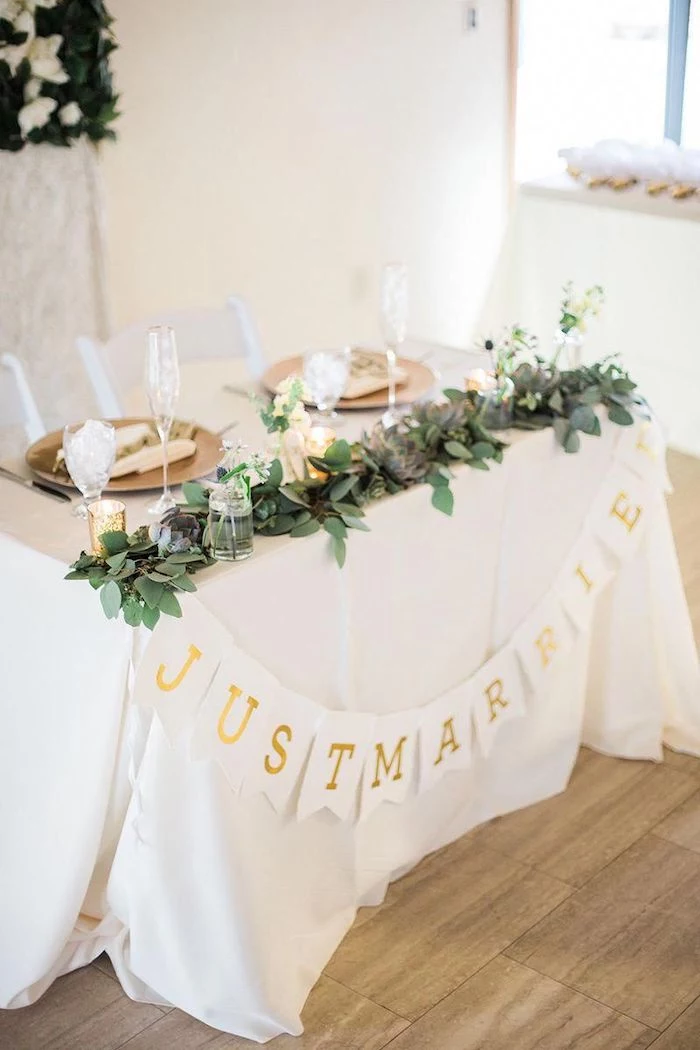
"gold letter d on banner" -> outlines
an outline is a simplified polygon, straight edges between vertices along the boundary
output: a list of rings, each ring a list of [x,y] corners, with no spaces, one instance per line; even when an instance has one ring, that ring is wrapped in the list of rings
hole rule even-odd
[[[165,668],[165,664],[161,664],[158,668],[156,674],[156,682],[158,687],[163,691],[171,691],[175,689],[180,685],[193,664],[202,656],[201,652],[195,645],[190,644],[188,648],[188,656],[186,661],[176,676],[172,681],[168,682],[164,681]]]

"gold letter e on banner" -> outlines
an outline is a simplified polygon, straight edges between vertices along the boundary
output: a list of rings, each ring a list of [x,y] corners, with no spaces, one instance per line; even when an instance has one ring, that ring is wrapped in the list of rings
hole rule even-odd
[[[180,685],[192,666],[202,655],[201,651],[194,645],[190,644],[188,648],[188,656],[186,661],[174,679],[167,683],[164,678],[165,670],[165,665],[161,664],[158,668],[156,674],[156,682],[158,687],[163,691],[171,691],[175,689]]]

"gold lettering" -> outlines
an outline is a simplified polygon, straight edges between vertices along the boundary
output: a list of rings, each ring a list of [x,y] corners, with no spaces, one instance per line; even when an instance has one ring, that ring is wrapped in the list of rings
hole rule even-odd
[[[487,686],[484,691],[489,705],[490,715],[489,722],[495,721],[498,716],[497,708],[505,708],[509,705],[509,701],[504,697],[503,690],[503,683],[501,679],[497,678]]]
[[[588,577],[580,562],[576,568],[575,573],[582,581],[587,594],[594,588],[594,581]]]
[[[398,781],[402,779],[402,769],[403,747],[407,740],[407,736],[401,736],[389,761],[387,760],[383,744],[380,742],[375,745],[376,749],[376,757],[375,778],[371,786],[373,789],[379,787],[381,782],[380,773],[380,766],[383,766],[386,777],[391,775],[392,768],[396,762],[396,771],[393,775],[393,780]]]
[[[434,762],[434,765],[438,765],[443,759],[443,753],[447,747],[450,749],[450,753],[456,752],[461,747],[456,738],[453,721],[453,717],[450,717],[444,721],[442,734],[438,756]]]
[[[546,626],[535,641],[535,643],[540,652],[542,666],[546,668],[550,664],[552,656],[558,648],[553,628],[550,626]]]
[[[624,491],[620,491],[617,496],[610,511],[610,515],[619,519],[625,526],[630,534],[637,524],[642,514],[642,506],[632,507],[630,503],[628,494]]]
[[[651,429],[650,424],[644,423],[640,429],[640,430],[636,444],[636,449],[649,456],[652,460],[656,460],[658,457],[657,452],[646,444],[644,439],[647,433]]]
[[[164,675],[166,669],[164,663],[159,666],[156,673],[156,682],[159,688],[163,691],[171,691],[177,688],[181,683],[193,664],[202,656],[201,651],[195,646],[191,644],[188,648],[188,655],[187,660],[174,679],[170,682],[165,682]]]
[[[259,701],[250,695],[247,699],[247,710],[237,730],[233,733],[227,733],[225,727],[226,720],[236,700],[242,693],[241,689],[234,685],[229,686],[229,697],[219,717],[217,729],[220,740],[226,744],[232,744],[236,742],[241,738],[247,727],[253,712],[259,705]]]
[[[284,734],[287,738],[287,742],[291,741],[293,736],[291,728],[287,725],[282,724],[277,727],[272,736],[272,746],[274,750],[280,758],[279,765],[273,766],[270,760],[271,756],[266,755],[264,761],[264,766],[266,773],[273,775],[281,772],[285,766],[287,761],[287,753],[283,745],[278,739],[280,735]]]
[[[349,753],[350,758],[354,757],[355,748],[355,744],[349,743],[333,743],[330,748],[328,757],[332,759],[334,752],[338,751],[338,755],[333,773],[331,779],[326,785],[326,790],[337,790],[337,780],[339,773],[341,764],[344,754]]]

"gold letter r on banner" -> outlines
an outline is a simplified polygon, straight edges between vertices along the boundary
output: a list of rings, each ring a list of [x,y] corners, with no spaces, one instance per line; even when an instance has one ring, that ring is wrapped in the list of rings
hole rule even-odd
[[[156,674],[156,682],[159,688],[163,691],[171,691],[177,688],[181,683],[192,666],[202,655],[201,651],[194,645],[190,644],[188,648],[188,656],[186,662],[172,681],[168,682],[164,681],[165,665],[161,664],[158,668]]]

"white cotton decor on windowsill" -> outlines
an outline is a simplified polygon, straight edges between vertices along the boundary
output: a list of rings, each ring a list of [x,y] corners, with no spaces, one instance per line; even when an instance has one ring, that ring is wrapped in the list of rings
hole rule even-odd
[[[590,147],[573,147],[562,149],[557,154],[566,161],[568,173],[573,177],[580,179],[590,187],[608,186],[619,191],[637,184],[643,184],[648,194],[655,195],[667,192],[673,199],[686,199],[700,194],[700,150],[685,150],[669,139],[655,147],[630,143],[622,140],[611,139],[601,141]]]

